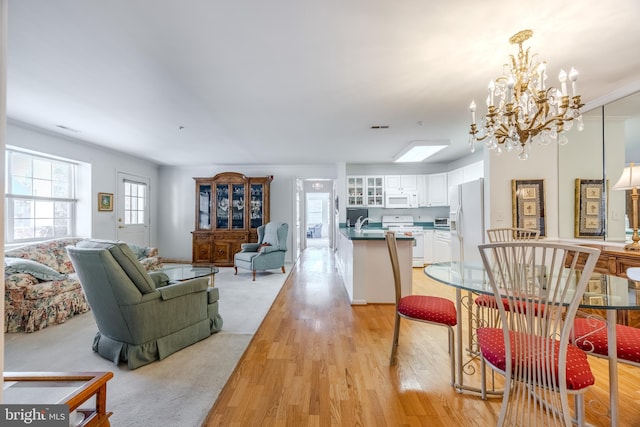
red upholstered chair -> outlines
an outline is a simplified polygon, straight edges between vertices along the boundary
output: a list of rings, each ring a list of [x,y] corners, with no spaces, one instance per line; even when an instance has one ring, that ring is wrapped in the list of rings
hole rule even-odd
[[[592,317],[581,317],[574,320],[574,325],[572,342],[578,347],[594,356],[608,358],[608,348],[607,329],[606,322]],[[640,366],[640,329],[628,326],[618,324],[616,327],[616,344],[618,361],[638,366]]]
[[[517,241],[537,241],[539,238],[540,231],[531,229],[519,228],[495,228],[486,230],[488,239],[490,243]],[[498,318],[496,313],[497,307],[493,297],[489,295],[481,295],[476,298],[474,302],[476,306],[476,314],[479,324],[490,324],[497,325]],[[507,301],[504,304],[506,310],[509,310],[509,305]]]
[[[396,239],[395,233],[387,231],[385,235],[391,262],[394,280],[396,308],[394,334],[390,361],[390,365],[395,365],[399,338],[400,319],[403,318],[446,327],[448,331],[448,342],[451,365],[451,384],[454,385],[455,381],[455,374],[454,370],[455,362],[455,357],[453,349],[454,335],[453,327],[457,325],[457,313],[453,302],[448,299],[434,296],[418,295],[408,295],[403,297],[401,294],[401,281]]]
[[[574,327],[572,341],[575,345],[587,352],[597,357],[608,358],[608,339],[606,322],[591,316],[579,317],[574,320]],[[618,324],[616,327],[616,337],[617,357],[619,362],[640,366],[640,329],[633,327]],[[634,267],[626,269],[628,279],[636,282],[640,281],[640,268]]]
[[[585,352],[569,342],[573,321],[600,252],[598,249],[566,244],[520,241],[495,243],[478,246],[493,293],[495,305],[499,313],[500,327],[478,327],[477,338],[482,358],[492,369],[505,376],[505,385],[498,426],[529,425],[549,425],[571,426],[574,420],[578,426],[584,426],[584,393],[595,381]],[[568,400],[569,394],[575,397],[573,416]],[[577,260],[586,261],[581,271],[577,272]],[[508,317],[507,312],[520,314]]]

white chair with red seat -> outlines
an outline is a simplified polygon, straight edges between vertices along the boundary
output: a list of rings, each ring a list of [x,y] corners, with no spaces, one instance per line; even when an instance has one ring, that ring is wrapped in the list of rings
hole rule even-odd
[[[498,426],[530,425],[559,426],[584,425],[584,392],[596,381],[590,368],[586,352],[569,343],[572,325],[588,281],[600,253],[599,249],[556,243],[524,242],[501,242],[479,246],[499,314],[501,328],[481,327],[476,330],[481,356],[491,368],[505,376],[505,385]],[[526,314],[508,318],[505,302],[511,312],[522,312]],[[573,414],[567,398],[571,394],[576,399]],[[578,272],[578,259],[584,262],[584,267]]]
[[[448,331],[448,346],[451,362],[451,384],[455,385],[455,354],[453,350],[454,340],[454,332],[453,328],[457,323],[457,313],[453,302],[445,298],[423,295],[401,295],[401,280],[396,239],[394,231],[386,231],[385,236],[391,261],[395,290],[395,320],[394,333],[390,361],[390,365],[396,365],[396,357],[399,341],[400,318],[403,318],[446,327]]]
[[[607,326],[605,321],[594,316],[586,316],[584,317],[577,317],[574,321],[574,327],[572,341],[575,345],[594,356],[604,358],[608,358],[608,343]],[[615,329],[617,354],[617,361],[631,365],[640,366],[640,329],[629,326],[617,324]],[[640,282],[640,268],[634,267],[626,269],[628,279],[636,282]]]

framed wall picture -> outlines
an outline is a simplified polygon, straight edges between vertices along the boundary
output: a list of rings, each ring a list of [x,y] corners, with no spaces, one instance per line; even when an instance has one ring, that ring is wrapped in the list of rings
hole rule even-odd
[[[512,203],[513,227],[539,230],[541,238],[546,236],[544,181],[544,179],[536,179],[534,180],[512,180]]]
[[[604,220],[606,213],[606,204],[604,186],[602,179],[583,179],[577,178],[575,181],[575,208],[574,237],[579,238],[602,238],[605,234]]]
[[[98,195],[98,211],[113,211],[113,193],[105,193],[99,192]]]

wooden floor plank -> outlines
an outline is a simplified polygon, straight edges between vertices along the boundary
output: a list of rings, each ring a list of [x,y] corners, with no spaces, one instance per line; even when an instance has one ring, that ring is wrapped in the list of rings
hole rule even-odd
[[[311,248],[304,252],[229,380],[223,389],[203,425],[207,427],[222,426],[402,426],[419,427],[488,426],[496,424],[501,399],[493,398],[483,402],[479,397],[456,393],[449,384],[449,360],[446,328],[407,321],[402,322],[397,366],[388,365],[393,328],[394,307],[386,304],[351,306],[329,249]],[[620,426],[640,426],[640,368],[619,364],[620,380]],[[598,399],[605,405],[608,401],[607,362],[590,356],[590,362],[597,379],[596,384],[588,394],[587,399]],[[429,281],[421,269],[413,269],[414,292],[454,298],[454,289]],[[590,407],[587,412],[588,422],[597,427],[609,426],[609,419]]]

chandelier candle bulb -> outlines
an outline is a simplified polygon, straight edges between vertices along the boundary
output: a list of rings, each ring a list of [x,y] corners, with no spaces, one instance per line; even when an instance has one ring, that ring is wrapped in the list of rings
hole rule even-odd
[[[543,63],[541,63],[538,68],[539,78],[539,82],[538,87],[539,85],[539,90],[544,91],[545,87],[544,85],[545,75],[545,64]]]
[[[491,80],[488,86],[489,94],[489,106],[493,106],[495,104],[494,103],[495,84],[493,80]]]
[[[572,67],[569,74],[569,79],[572,83],[572,87],[573,97],[578,96],[576,83],[578,77],[578,73],[576,69]]]
[[[476,120],[475,114],[476,108],[475,100],[470,103],[469,110],[471,111],[472,123],[475,124]]]
[[[563,70],[565,69],[561,69],[558,78],[561,84],[561,91],[563,96],[567,96],[567,87],[566,83],[567,79],[567,73]]]

